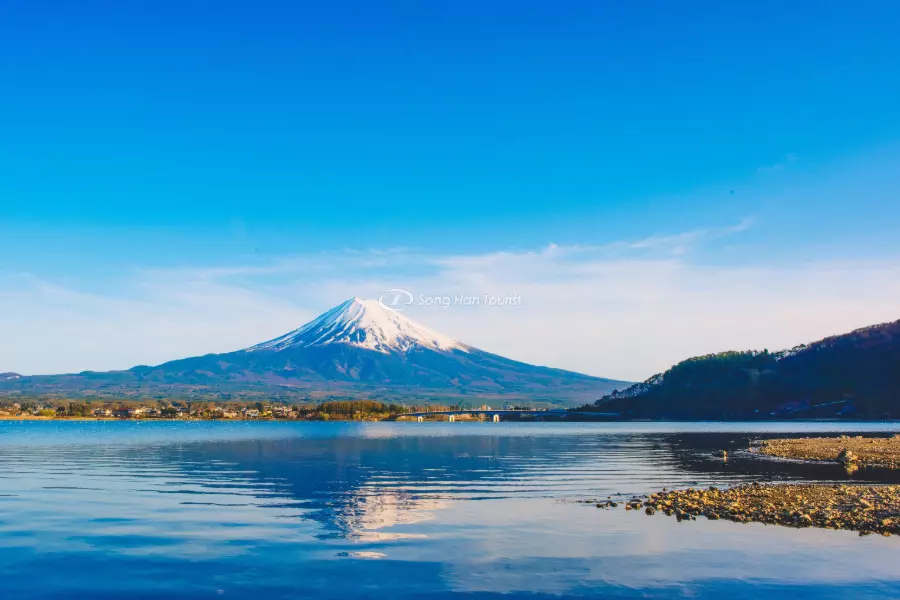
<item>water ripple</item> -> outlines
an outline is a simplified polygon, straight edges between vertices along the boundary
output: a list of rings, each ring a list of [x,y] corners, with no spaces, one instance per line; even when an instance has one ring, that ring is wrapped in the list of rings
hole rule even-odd
[[[647,493],[665,487],[721,485],[760,480],[844,480],[848,475],[834,466],[765,461],[741,452],[764,426],[741,424],[478,425],[352,424],[263,424],[60,423],[0,424],[0,596],[19,598],[166,595],[177,582],[189,597],[214,597],[222,589],[232,597],[352,596],[361,581],[399,596],[422,597],[423,590],[468,593],[484,590],[584,595],[615,590],[654,595],[658,590],[722,591],[705,573],[710,569],[748,583],[727,556],[736,557],[770,574],[766,581],[818,586],[823,577],[883,587],[891,570],[884,563],[882,539],[863,544],[838,532],[779,532],[757,539],[752,527],[737,537],[731,523],[690,525],[692,534],[723,553],[698,566],[694,555],[685,555],[686,536],[666,521],[630,520],[623,514],[589,509],[572,501]],[[838,547],[847,566],[824,573],[783,560],[783,548],[799,548],[824,560]],[[825,430],[845,425],[768,424],[776,432]],[[893,481],[896,474],[864,469],[856,479]],[[95,572],[117,573],[99,589],[93,581]],[[896,431],[898,426],[865,424],[853,429]],[[646,581],[629,576],[636,565],[652,576]],[[728,462],[715,458],[714,449],[733,450]],[[372,570],[375,563],[395,565],[394,570]],[[624,554],[633,560],[627,569],[618,563]]]

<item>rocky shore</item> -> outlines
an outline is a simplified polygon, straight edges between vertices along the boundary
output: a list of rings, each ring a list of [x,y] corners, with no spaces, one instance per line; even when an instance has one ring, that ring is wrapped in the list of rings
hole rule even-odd
[[[642,498],[636,498],[620,503],[609,501],[597,503],[597,508],[613,508],[623,503],[626,510],[643,510],[648,516],[659,512],[676,517],[679,521],[694,520],[700,515],[712,520],[725,519],[741,523],[756,522],[793,527],[816,527],[858,531],[861,535],[877,533],[887,536],[900,533],[900,485],[878,485],[762,484],[754,483],[721,490],[714,488],[665,491]]]
[[[852,469],[865,466],[873,466],[889,468],[900,468],[900,434],[890,437],[869,437],[855,436],[770,439],[761,440],[755,450],[762,454],[776,457],[794,459],[838,462]]]

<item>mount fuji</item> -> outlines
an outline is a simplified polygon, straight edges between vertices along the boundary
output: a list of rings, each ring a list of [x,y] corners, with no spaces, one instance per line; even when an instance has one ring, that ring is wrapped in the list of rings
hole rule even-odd
[[[297,348],[344,344],[385,353],[405,353],[418,348],[445,352],[455,350],[467,352],[468,347],[439,333],[435,332],[392,310],[386,309],[378,301],[353,298],[328,311],[300,328],[282,336],[247,349],[248,352],[261,351],[281,351]]]
[[[358,398],[428,402],[455,402],[477,399],[569,405],[593,401],[616,388],[623,389],[629,383],[519,362],[472,347],[432,330],[373,300],[353,298],[331,309],[294,331],[239,351],[180,359],[155,366],[138,366],[126,371],[93,372],[65,375],[27,376],[0,382],[0,394],[24,393],[115,396],[136,396],[239,399],[261,397],[291,401],[345,398]]]

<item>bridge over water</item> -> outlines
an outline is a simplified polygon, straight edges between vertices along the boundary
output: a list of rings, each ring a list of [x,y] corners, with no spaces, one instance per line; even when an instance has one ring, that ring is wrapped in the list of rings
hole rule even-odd
[[[430,411],[420,411],[402,414],[397,416],[415,418],[419,422],[423,422],[425,417],[440,416],[445,416],[449,422],[454,422],[459,415],[485,415],[495,422],[500,422],[502,417],[519,416],[530,416],[538,420],[548,417],[555,419],[563,419],[568,416],[577,416],[599,418],[620,418],[620,413],[609,413],[578,411],[571,411],[564,409],[508,409],[476,408],[474,409],[440,410]]]

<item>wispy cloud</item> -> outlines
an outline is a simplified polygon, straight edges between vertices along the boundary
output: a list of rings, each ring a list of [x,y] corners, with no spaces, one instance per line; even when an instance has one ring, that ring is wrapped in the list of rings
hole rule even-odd
[[[517,359],[625,379],[641,379],[688,356],[732,348],[780,348],[876,322],[899,318],[900,261],[833,262],[744,266],[712,265],[701,260],[708,245],[751,228],[751,219],[733,225],[598,245],[548,245],[542,248],[485,253],[442,255],[405,248],[296,256],[227,268],[143,269],[130,274],[109,291],[89,292],[34,276],[18,274],[0,277],[0,331],[6,343],[0,345],[0,369],[31,373],[123,368],[196,354],[234,350],[281,334],[350,296],[376,297],[382,290],[400,287],[422,296],[519,294],[523,302],[517,307],[453,306],[449,309],[413,305],[409,315],[470,344]]]
[[[788,153],[778,162],[771,164],[762,166],[757,169],[757,173],[761,175],[769,174],[787,169],[799,161],[801,159],[796,154]]]

